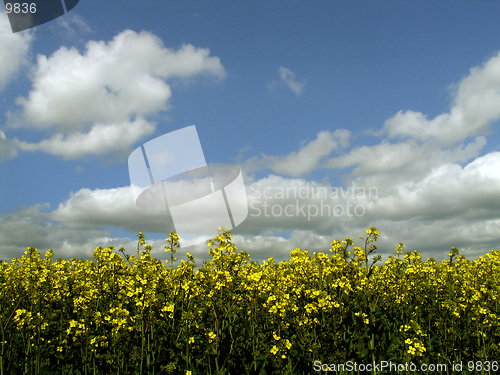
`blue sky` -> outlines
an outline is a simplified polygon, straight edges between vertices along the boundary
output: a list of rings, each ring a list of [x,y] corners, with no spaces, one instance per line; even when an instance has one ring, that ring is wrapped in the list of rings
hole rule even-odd
[[[499,3],[491,1],[416,2],[404,1],[98,1],[82,0],[69,14],[28,31],[12,34],[5,11],[0,13],[0,259],[8,261],[23,254],[27,246],[54,250],[55,258],[89,258],[97,246],[125,247],[129,253],[135,250],[139,230],[143,232],[157,257],[165,260],[164,241],[173,224],[168,212],[147,212],[135,206],[131,193],[127,159],[132,151],[150,139],[195,124],[207,162],[235,163],[242,169],[250,207],[247,219],[233,231],[238,248],[249,252],[253,259],[286,259],[290,250],[328,251],[333,240],[351,236],[359,247],[366,228],[376,226],[381,234],[377,246],[385,261],[400,241],[406,244],[405,250],[419,250],[425,258],[444,259],[453,245],[471,260],[499,247],[500,153],[497,128],[500,115],[500,31],[498,27]],[[377,197],[322,202],[362,207],[363,215],[306,217],[295,211],[291,216],[259,214],[255,207],[294,205],[321,205],[317,198],[284,199],[276,195],[280,188],[314,186],[348,190],[354,180],[357,189],[377,187]],[[189,248],[197,259],[209,259],[204,245]],[[255,197],[267,187],[269,199]]]

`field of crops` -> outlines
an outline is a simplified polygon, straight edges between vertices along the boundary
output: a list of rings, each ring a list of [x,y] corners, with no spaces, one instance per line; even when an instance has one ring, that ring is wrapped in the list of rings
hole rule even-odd
[[[140,232],[138,248],[140,257],[129,256],[124,249],[96,248],[93,261],[52,259],[52,251],[48,250],[43,259],[35,248],[28,248],[23,258],[0,263],[0,326],[1,330],[0,375],[21,374],[254,374],[306,374],[323,373],[332,366],[352,361],[358,364],[379,363],[385,361],[418,369],[421,364],[447,364],[447,374],[455,373],[453,365],[462,361],[464,374],[470,372],[471,362],[475,371],[493,369],[500,357],[500,307],[498,303],[500,275],[500,250],[493,251],[474,261],[469,261],[453,247],[447,260],[437,263],[431,259],[424,262],[417,251],[403,253],[404,244],[396,246],[395,255],[381,265],[379,256],[370,264],[368,255],[376,252],[377,228],[371,227],[363,241],[363,247],[353,247],[353,239],[333,240],[330,253],[310,253],[300,249],[291,250],[289,260],[277,263],[272,258],[260,264],[251,260],[249,254],[236,249],[230,232],[219,231],[221,235],[208,243],[212,259],[195,272],[195,260],[189,253],[178,267],[172,267],[174,253],[179,251],[177,234],[171,232],[165,250],[172,253],[166,266],[150,255],[151,249]],[[379,370],[359,373],[394,373],[394,371]],[[401,373],[421,373],[416,370]]]

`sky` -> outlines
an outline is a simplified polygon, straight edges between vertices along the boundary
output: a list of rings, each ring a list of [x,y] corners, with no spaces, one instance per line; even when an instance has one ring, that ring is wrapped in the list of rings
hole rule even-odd
[[[82,0],[73,10],[51,22],[13,34],[5,10],[0,10],[0,258],[7,262],[22,256],[27,246],[54,251],[54,259],[91,259],[95,247],[125,247],[130,255],[136,251],[139,232],[143,232],[155,258],[165,260],[166,237],[176,229],[169,210],[143,210],[134,203],[127,159],[132,151],[154,138],[195,124],[207,163],[231,163],[240,167],[248,201],[248,217],[232,231],[234,243],[255,260],[287,259],[290,251],[298,248],[312,252],[328,252],[333,241],[352,237],[356,246],[363,246],[367,228],[374,226],[381,232],[376,245],[385,262],[401,241],[407,251],[418,250],[424,258],[446,259],[452,245],[471,261],[500,246],[500,153],[498,129],[500,114],[500,29],[498,23],[500,3],[492,1],[220,1]],[[200,262],[211,258],[204,243],[181,249],[177,259],[185,259],[187,250]]]

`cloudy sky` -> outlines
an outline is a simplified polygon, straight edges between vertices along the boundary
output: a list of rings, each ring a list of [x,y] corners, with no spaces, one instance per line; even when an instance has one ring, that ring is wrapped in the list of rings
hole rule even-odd
[[[235,244],[256,259],[286,259],[290,250],[328,251],[333,240],[351,237],[360,247],[367,228],[375,225],[379,230],[378,252],[386,260],[400,241],[405,243],[405,251],[418,250],[427,258],[444,259],[453,245],[471,260],[500,247],[500,148],[497,128],[500,115],[500,30],[497,25],[500,3],[487,1],[422,2],[398,1],[170,1],[81,1],[70,13],[34,29],[13,34],[5,10],[0,11],[0,251],[0,259],[8,261],[23,254],[27,246],[54,250],[55,257],[89,259],[96,246],[126,247],[128,253],[135,252],[138,232],[143,231],[157,258],[165,259],[165,237],[175,229],[169,210],[148,211],[135,206],[127,160],[134,149],[161,135],[195,124],[207,163],[233,163],[241,168],[247,192],[249,217],[233,231]],[[189,247],[196,259],[209,259],[206,245]]]

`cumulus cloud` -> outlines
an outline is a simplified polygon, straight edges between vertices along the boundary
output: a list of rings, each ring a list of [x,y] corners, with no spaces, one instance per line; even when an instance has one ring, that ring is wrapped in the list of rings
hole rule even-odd
[[[152,256],[163,260],[167,258],[164,248],[166,244],[165,239],[170,231],[174,230],[173,223],[168,211],[154,211],[142,210],[135,206],[130,186],[113,189],[82,189],[72,194],[53,211],[43,212],[50,208],[49,204],[40,204],[33,206],[24,206],[16,210],[0,216],[0,259],[7,260],[21,256],[28,246],[36,247],[42,254],[49,248],[54,250],[54,258],[68,259],[72,258],[91,259],[93,250],[97,247],[106,247],[113,246],[117,249],[124,246],[128,254],[136,254],[137,239],[114,236],[107,228],[114,227],[135,234],[141,231],[150,239],[146,243],[153,246]],[[286,256],[290,250],[288,240],[268,232],[257,236],[236,235],[234,241],[242,248],[253,251],[252,258],[257,259],[267,259],[271,249],[273,256]],[[188,248],[196,258],[200,267],[201,261],[210,259],[207,246],[203,243]],[[149,233],[166,233],[162,239],[151,239]],[[184,254],[179,254],[179,260]]]
[[[89,41],[86,46],[86,51],[82,54],[74,47],[70,49],[62,47],[49,57],[37,55],[37,65],[34,70],[33,87],[27,98],[19,97],[15,103],[22,107],[22,113],[7,113],[8,128],[26,128],[58,132],[52,138],[36,143],[21,142],[21,149],[29,151],[41,151],[62,156],[66,159],[76,159],[86,154],[96,155],[129,150],[131,145],[151,134],[156,126],[146,120],[147,116],[168,109],[168,101],[172,94],[170,86],[166,81],[178,78],[187,79],[201,75],[212,77],[218,80],[223,79],[226,73],[218,57],[211,57],[209,49],[199,48],[187,44],[176,50],[164,47],[162,41],[153,34],[143,31],[139,33],[126,29],[107,43],[103,41]]]
[[[156,126],[139,117],[135,122],[124,122],[120,124],[95,124],[88,133],[83,133],[79,132],[66,135],[59,133],[50,139],[45,139],[38,143],[29,143],[22,141],[18,142],[18,148],[22,150],[31,151],[41,151],[55,155],[60,155],[66,160],[77,159],[86,154],[103,155],[114,151],[119,152],[125,147],[130,147],[139,139],[154,132]]]
[[[445,145],[450,145],[455,143],[480,134],[487,134],[491,133],[490,124],[500,118],[500,53],[490,59],[482,67],[474,67],[470,72],[456,87],[453,104],[449,112],[441,114],[430,120],[420,112],[409,111],[405,112],[400,111],[394,116],[386,121],[384,128],[391,138],[410,138],[423,141],[434,139]]]
[[[127,247],[129,254],[134,251],[137,243],[134,239],[116,237],[109,231],[104,229],[114,227],[132,233],[164,233],[166,237],[174,227],[170,214],[167,210],[152,211],[139,209],[135,204],[130,187],[112,189],[82,189],[72,194],[53,211],[47,213],[42,211],[49,208],[48,204],[24,207],[0,217],[0,240],[0,259],[9,259],[15,256],[20,256],[28,245],[44,250],[50,248],[55,251],[55,256],[67,259],[74,257],[90,259],[93,249],[99,246]],[[309,183],[301,179],[287,179],[277,176],[271,176],[267,179],[260,180],[247,197],[252,206],[249,217],[235,233],[234,241],[243,250],[251,252],[252,259],[267,259],[270,255],[278,259],[287,257],[289,252],[297,247],[307,246],[312,250],[323,250],[332,240],[327,236],[318,236],[316,225],[324,220],[314,216],[305,229],[300,229],[292,234],[290,240],[275,234],[268,228],[286,229],[291,228],[304,228],[307,219],[299,213],[287,221],[266,216],[254,216],[259,205],[254,192],[262,188],[289,186],[294,189],[306,188]],[[154,246],[153,255],[161,259],[165,259],[163,248],[166,244],[164,238],[160,240],[151,240],[147,243]],[[209,259],[207,245],[199,244],[188,249],[198,259]],[[287,203],[274,196],[269,202],[274,205]],[[313,204],[313,198],[300,199],[300,204]],[[288,202],[295,203],[291,197]],[[257,232],[257,235],[248,234]]]
[[[75,193],[72,193],[66,201],[59,204],[58,208],[46,216],[51,220],[58,221],[71,228],[94,229],[110,226],[117,226],[128,232],[141,231],[140,225],[148,226],[149,230],[155,232],[167,231],[169,223],[172,223],[171,216],[167,210],[150,211],[138,208],[135,204],[133,195],[130,187],[123,187],[112,189],[100,189],[92,190],[84,188]]]
[[[500,203],[500,177],[497,172],[500,165],[500,153],[496,152],[475,159],[463,167],[456,163],[444,163],[438,167],[429,169],[421,178],[407,175],[402,171],[404,178],[398,179],[389,174],[377,174],[352,180],[350,184],[334,186],[327,182],[271,176],[254,181],[248,188],[249,218],[235,231],[258,234],[265,230],[292,231],[292,237],[280,243],[277,249],[307,248],[312,251],[327,251],[333,239],[342,240],[346,237],[365,236],[364,230],[375,224],[382,234],[377,244],[380,253],[387,259],[399,242],[404,242],[408,251],[416,249],[426,256],[444,260],[451,246],[457,246],[467,257],[475,257],[497,248],[498,239]],[[293,235],[303,233],[299,241],[295,241]]]
[[[500,153],[496,152],[475,159],[464,167],[454,163],[447,163],[428,171],[425,177],[413,182],[408,180],[397,185],[395,193],[379,198],[374,206],[375,214],[381,214],[388,219],[399,220],[409,217],[418,217],[424,220],[441,220],[459,216],[465,222],[471,222],[480,219],[485,221],[497,218],[500,205],[500,176],[495,171],[500,165]],[[387,191],[386,186],[381,186],[382,191]]]
[[[412,139],[397,143],[391,143],[385,140],[375,146],[363,146],[352,149],[349,153],[327,160],[324,165],[329,169],[355,167],[347,177],[353,178],[360,177],[367,178],[371,176],[377,176],[381,179],[389,179],[395,182],[407,180],[413,180],[423,178],[430,169],[451,162],[465,163],[472,158],[478,156],[481,150],[486,144],[486,137],[478,136],[471,143],[457,145],[446,149],[434,142],[420,144]]]
[[[251,172],[260,169],[270,169],[275,172],[291,176],[300,176],[309,173],[318,167],[320,160],[326,156],[330,155],[332,151],[341,147],[346,148],[349,144],[349,138],[351,133],[345,129],[338,129],[333,133],[326,131],[318,133],[317,138],[301,148],[298,152],[293,152],[285,156],[263,155],[259,158],[255,157],[248,160],[244,163],[242,168],[247,172]]]
[[[0,7],[0,63],[0,90],[1,92],[11,80],[15,79],[22,68],[29,66],[28,53],[32,44],[33,39],[33,35],[31,31],[26,31],[17,33],[13,33],[10,25],[8,17],[2,7]]]
[[[62,258],[68,260],[72,258],[85,259],[92,259],[92,253],[98,247],[106,247],[113,246],[117,249],[124,247],[128,254],[136,254],[137,241],[133,238],[122,238],[114,236],[108,230],[90,228],[86,229],[69,227],[59,223],[53,223],[42,210],[48,208],[49,204],[40,204],[28,207],[25,206],[0,216],[0,239],[3,243],[0,247],[0,259],[9,262],[15,257],[20,259],[27,247],[34,247],[43,255],[49,248],[54,251],[53,259]],[[163,249],[158,241],[154,249],[155,256],[161,257]],[[152,241],[147,241],[147,244],[152,245]]]
[[[362,177],[383,180],[401,181],[406,180],[418,180],[425,177],[429,170],[451,163],[463,164],[478,156],[485,145],[487,140],[485,136],[491,134],[491,124],[500,118],[500,52],[480,67],[476,67],[455,86],[453,101],[449,112],[443,113],[430,120],[422,113],[413,111],[399,112],[384,123],[381,134],[387,134],[388,138],[373,146],[363,146],[352,149],[349,153],[332,158],[325,162],[326,168],[341,168],[354,167],[348,178]],[[394,143],[390,140],[399,140]]]
[[[64,259],[76,258],[85,259],[91,259],[93,250],[98,247],[106,247],[113,246],[117,249],[124,246],[128,254],[136,254],[137,240],[134,235],[132,238],[114,236],[106,227],[120,228],[136,234],[141,231],[148,233],[154,232],[159,233],[163,232],[167,233],[173,229],[170,217],[167,211],[150,212],[146,210],[142,210],[135,206],[132,193],[129,186],[124,188],[95,190],[83,189],[73,193],[52,212],[43,212],[50,209],[49,203],[43,203],[32,206],[24,206],[0,216],[0,258],[8,262],[14,257],[20,258],[28,246],[34,247],[43,253],[50,248],[54,251],[54,259],[60,257]],[[148,240],[146,244],[153,245],[153,256],[162,259],[166,259],[163,247],[167,243],[163,240]],[[200,255],[207,257],[205,247]]]
[[[447,164],[429,171],[426,177],[413,183],[409,181],[397,185],[397,191],[388,195],[390,180],[379,186],[371,186],[369,180],[361,179],[352,182],[350,186],[333,186],[328,183],[273,175],[258,180],[247,186],[249,209],[249,217],[233,231],[234,241],[240,249],[249,252],[253,259],[286,259],[290,251],[298,247],[311,251],[328,251],[333,240],[366,235],[364,230],[375,223],[382,234],[377,243],[380,253],[387,259],[399,242],[405,242],[407,250],[417,249],[426,257],[444,259],[450,246],[457,246],[467,257],[475,257],[496,247],[500,225],[498,215],[500,196],[500,178],[496,172],[500,166],[500,153],[493,153],[477,159],[463,167],[456,164]],[[156,211],[142,210],[135,206],[130,187],[112,189],[82,189],[73,194],[50,213],[41,212],[48,204],[25,207],[2,216],[0,220],[0,259],[9,259],[20,254],[28,245],[43,249],[53,248],[57,257],[69,258],[76,257],[89,259],[93,250],[98,246],[125,247],[130,255],[137,245],[135,238],[117,237],[104,228],[114,227],[133,233],[162,233],[166,236],[174,228],[168,211]],[[153,255],[165,260],[163,247],[167,243],[162,239],[147,241],[153,248]],[[206,245],[201,244],[188,248],[198,260],[209,259]],[[279,234],[284,231],[292,232],[288,239]]]

